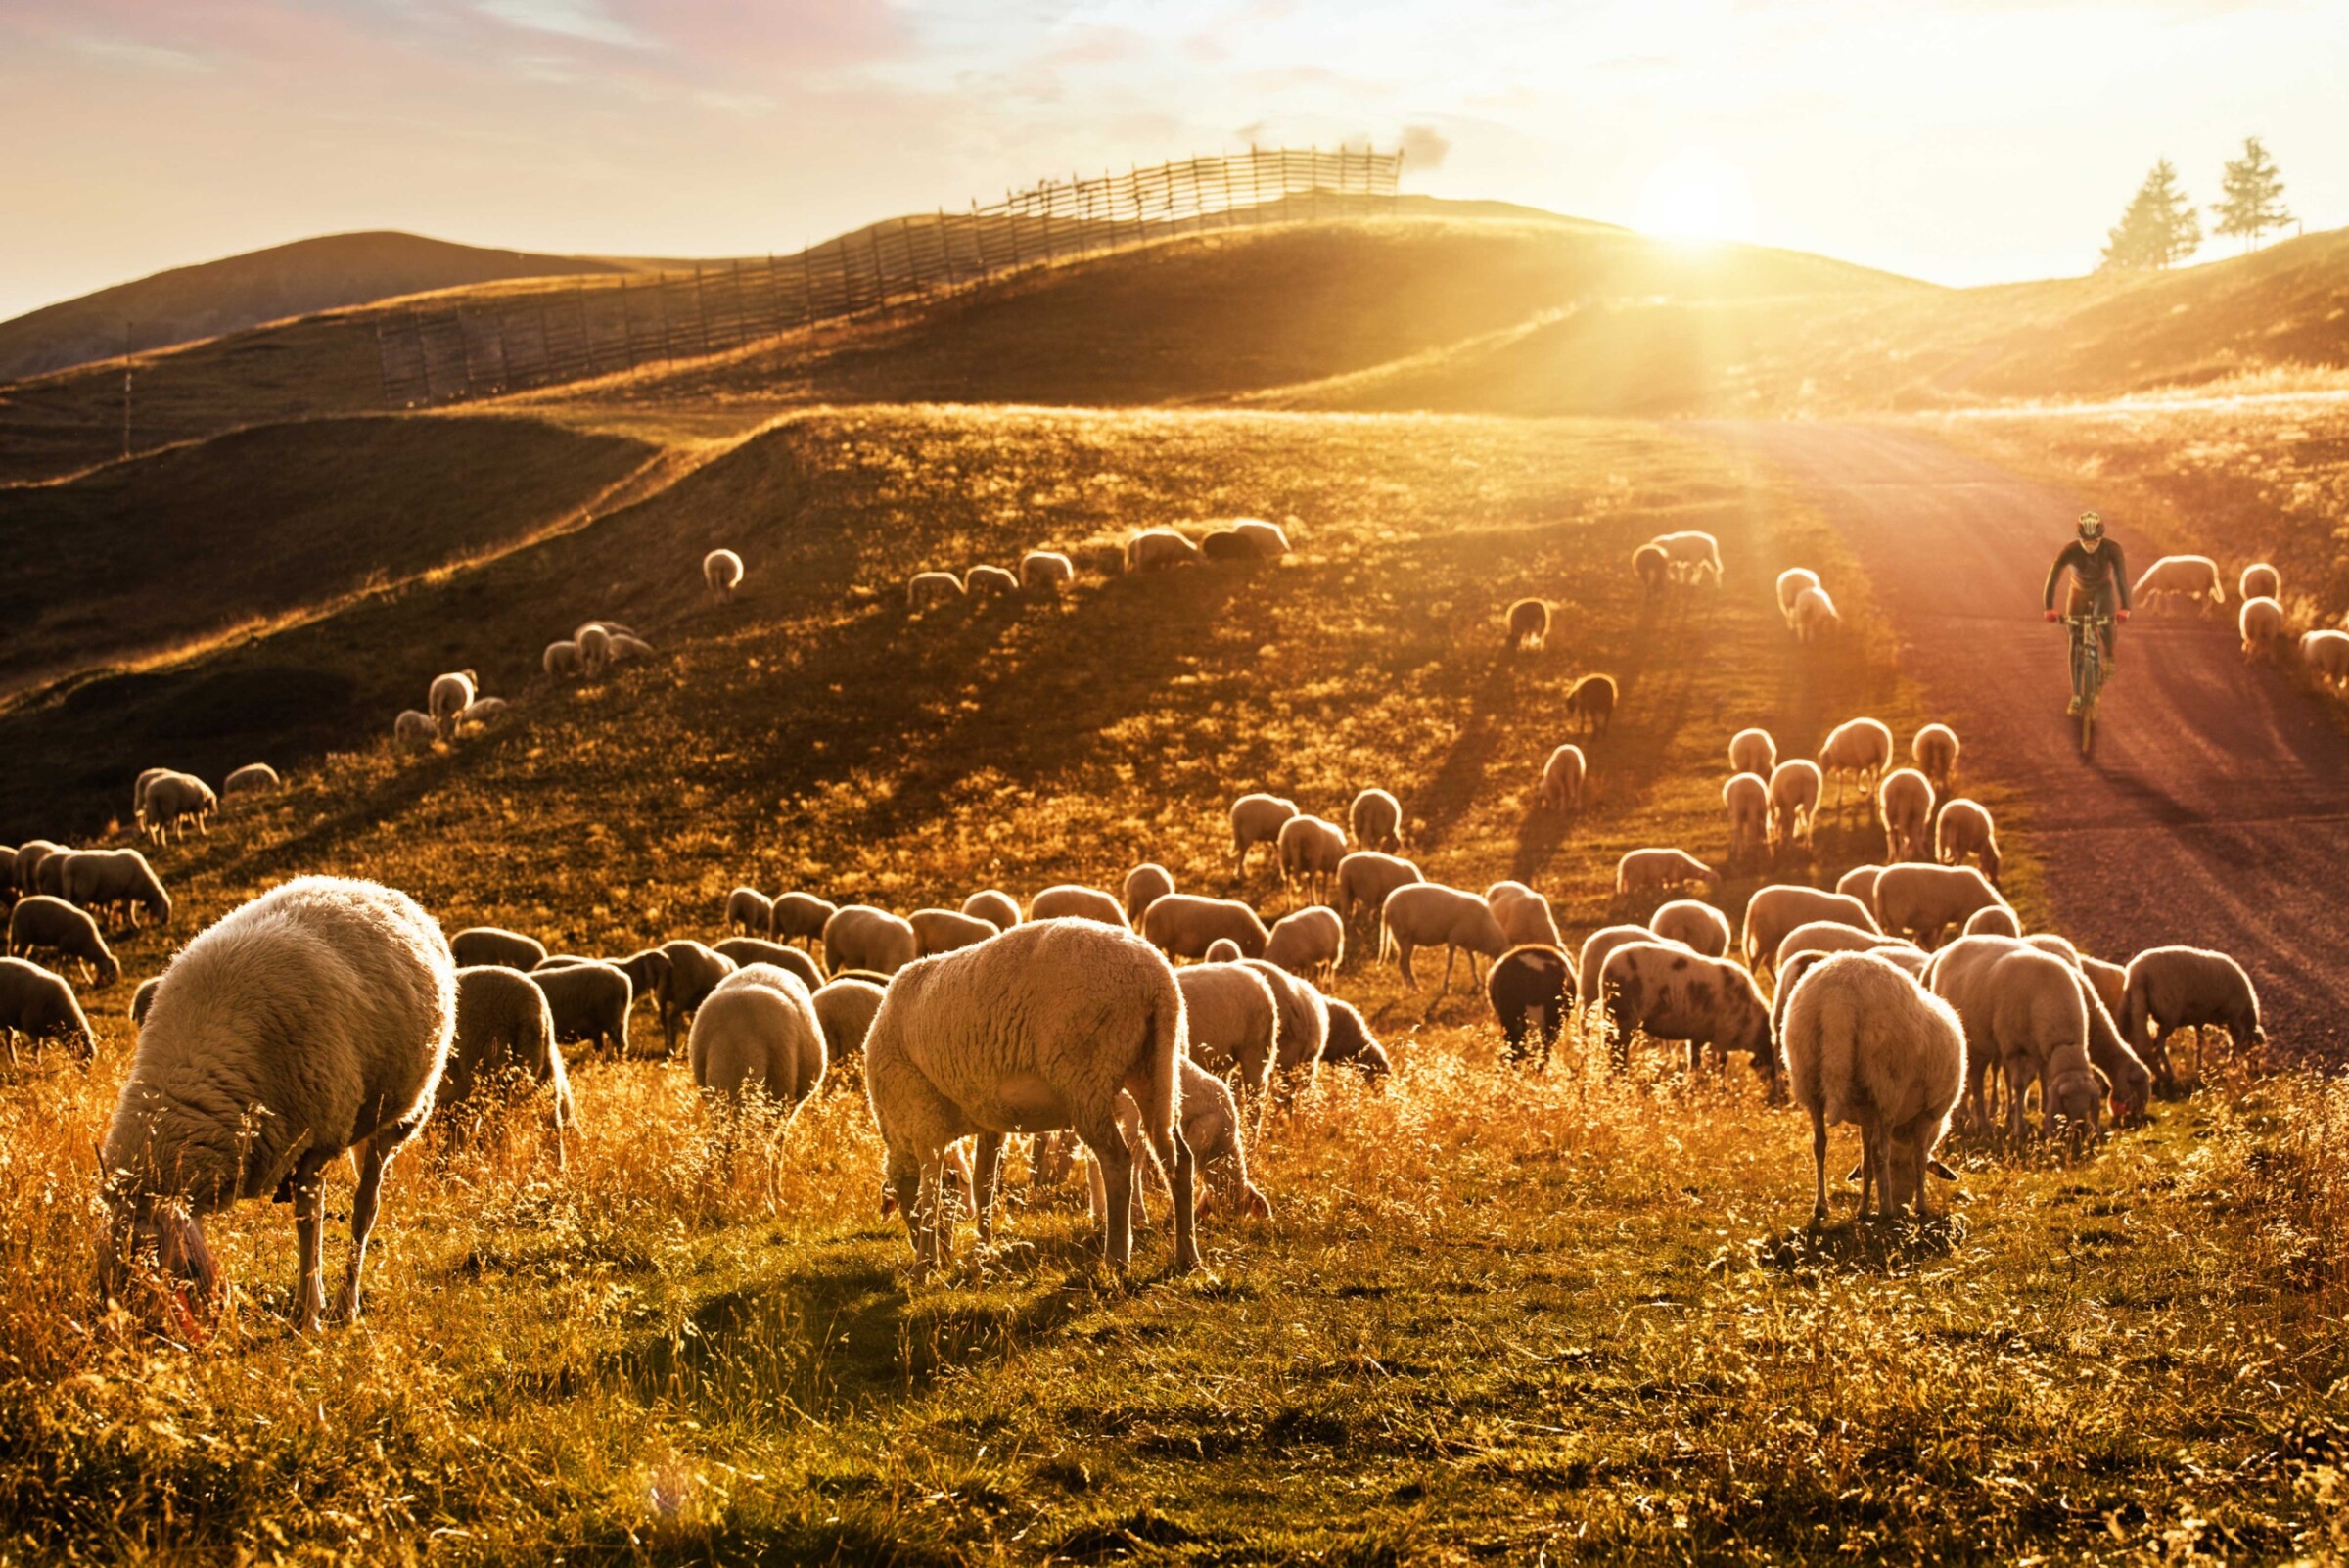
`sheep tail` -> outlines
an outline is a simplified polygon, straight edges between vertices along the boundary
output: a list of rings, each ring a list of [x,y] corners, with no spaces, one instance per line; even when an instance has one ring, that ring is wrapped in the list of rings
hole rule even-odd
[[[1187,1053],[1187,1016],[1182,991],[1170,977],[1160,990],[1145,1024],[1144,1042],[1147,1092],[1140,1102],[1144,1130],[1154,1132],[1170,1130],[1178,1126],[1180,1113],[1178,1063]]]

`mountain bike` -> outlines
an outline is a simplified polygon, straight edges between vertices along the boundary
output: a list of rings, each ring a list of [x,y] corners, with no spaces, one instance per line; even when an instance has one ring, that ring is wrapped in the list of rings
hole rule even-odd
[[[2104,629],[2112,625],[2113,616],[2096,614],[2092,610],[2062,618],[2069,631],[2071,687],[2079,706],[2077,716],[2080,751],[2084,757],[2092,755],[2098,698],[2108,670],[2103,640]]]

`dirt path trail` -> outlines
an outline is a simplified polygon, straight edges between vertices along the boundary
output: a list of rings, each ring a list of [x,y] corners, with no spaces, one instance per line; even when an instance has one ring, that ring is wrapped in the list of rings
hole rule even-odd
[[[2056,925],[2089,950],[2117,959],[2163,942],[2214,946],[2236,954],[2258,984],[2270,1031],[2291,1048],[2336,1059],[2349,1055],[2349,739],[2312,698],[2270,669],[2245,666],[2233,627],[2233,587],[2224,617],[2139,615],[2122,633],[2120,668],[2103,706],[2095,759],[2083,761],[2067,718],[2062,634],[2040,617],[2041,581],[2084,502],[1918,435],[1875,428],[1780,424],[1707,427],[1716,436],[1771,461],[1812,495],[1850,543],[1898,632],[1904,669],[1962,737],[1961,774],[1998,776],[2034,803],[2030,847],[2043,862]],[[2117,517],[2113,528],[2140,572],[2156,554]]]

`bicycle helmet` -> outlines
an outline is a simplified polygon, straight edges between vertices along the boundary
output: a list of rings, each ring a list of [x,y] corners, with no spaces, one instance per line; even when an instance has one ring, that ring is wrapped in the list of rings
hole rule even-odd
[[[2104,530],[2103,522],[2097,511],[2084,511],[2078,518],[2078,532],[2080,537],[2084,539],[2101,538]]]

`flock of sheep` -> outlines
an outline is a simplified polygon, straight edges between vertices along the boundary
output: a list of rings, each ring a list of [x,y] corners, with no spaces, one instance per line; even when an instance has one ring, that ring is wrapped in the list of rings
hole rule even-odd
[[[2237,626],[2245,659],[2279,660],[2289,643],[2289,616],[2280,599],[2281,580],[2279,569],[2264,561],[2245,566],[2238,578]],[[2140,607],[2197,606],[2205,617],[2225,604],[2222,571],[2211,557],[2176,554],[2158,560],[2133,583],[2132,598]],[[2349,692],[2349,631],[2318,626],[2299,635],[2296,647],[2303,666],[2328,690]]]

